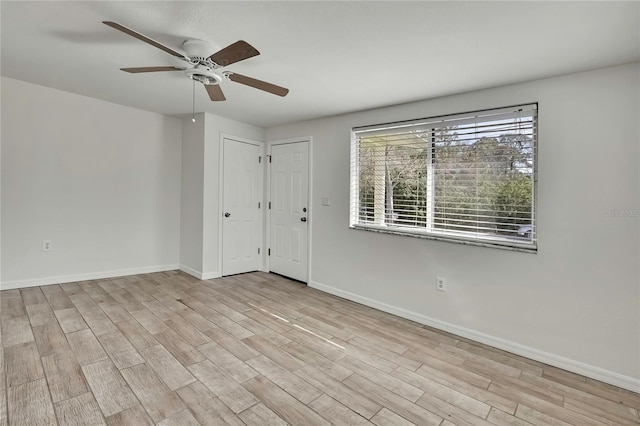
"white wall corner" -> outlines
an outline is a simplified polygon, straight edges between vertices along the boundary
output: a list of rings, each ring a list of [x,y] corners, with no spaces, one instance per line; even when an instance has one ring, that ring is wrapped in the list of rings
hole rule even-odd
[[[54,284],[58,284],[82,281],[103,279],[142,274],[171,271],[177,270],[179,267],[176,263],[169,265],[162,265],[146,267],[105,271],[83,274],[76,274],[63,276],[47,277],[31,279],[8,281],[3,281],[0,285],[0,290],[5,290],[16,289]]]
[[[186,266],[180,265],[178,269],[192,276],[201,280],[206,280],[213,279],[221,277],[221,273],[217,271],[209,272],[201,272]]]
[[[179,270],[199,279],[202,279],[203,273],[194,269],[191,268],[184,265],[179,265]]]
[[[627,376],[551,353],[546,352],[493,336],[474,330],[452,324],[365,297],[314,281],[310,280],[308,284],[312,288],[398,316],[437,329],[509,352],[518,355],[578,374],[635,392],[640,393],[640,379]]]

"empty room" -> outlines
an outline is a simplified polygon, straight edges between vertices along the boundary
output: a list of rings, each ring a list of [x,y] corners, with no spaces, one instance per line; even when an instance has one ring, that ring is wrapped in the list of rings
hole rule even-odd
[[[0,1],[0,425],[191,425],[564,426],[640,425],[640,2],[594,1],[4,1]]]

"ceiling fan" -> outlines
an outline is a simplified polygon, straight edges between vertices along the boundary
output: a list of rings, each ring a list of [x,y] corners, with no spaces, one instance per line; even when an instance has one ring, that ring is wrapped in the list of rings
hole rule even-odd
[[[242,40],[236,42],[211,55],[207,49],[210,43],[200,40],[186,40],[183,44],[184,53],[179,52],[129,28],[115,22],[103,21],[103,23],[164,51],[189,64],[189,67],[160,66],[151,67],[121,68],[121,70],[130,73],[138,73],[172,71],[184,71],[185,75],[194,81],[202,83],[212,101],[222,101],[227,100],[219,84],[224,79],[262,90],[282,97],[287,96],[289,89],[229,71],[219,71],[223,68],[234,63],[256,56],[260,54],[254,47]]]

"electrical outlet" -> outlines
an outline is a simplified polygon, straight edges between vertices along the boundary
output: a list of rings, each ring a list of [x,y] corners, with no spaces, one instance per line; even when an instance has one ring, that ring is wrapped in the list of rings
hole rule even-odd
[[[446,282],[445,278],[441,277],[436,277],[436,289],[439,291],[445,291],[446,289]]]
[[[42,243],[42,251],[51,251],[53,248],[52,241],[50,240],[43,240]]]

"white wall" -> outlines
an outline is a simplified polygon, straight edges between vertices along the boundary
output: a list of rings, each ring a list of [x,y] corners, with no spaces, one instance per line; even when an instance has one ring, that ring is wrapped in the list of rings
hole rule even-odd
[[[2,247],[1,276],[3,289],[30,285],[175,268],[179,258],[180,177],[181,159],[181,120],[2,77],[1,115],[2,161],[1,167],[2,197],[1,215]],[[53,240],[53,252],[42,252],[41,240]]]
[[[183,125],[182,198],[181,203],[182,212],[181,237],[181,266],[184,271],[203,279],[219,277],[222,272],[219,262],[219,246],[221,237],[219,227],[220,220],[219,185],[221,135],[229,135],[260,142],[264,140],[264,130],[259,127],[210,114],[206,113],[196,115],[196,124],[192,123],[191,118],[184,118]]]
[[[640,390],[640,334],[639,217],[606,217],[606,209],[640,209],[639,144],[639,65],[634,64],[374,110],[266,129],[268,141],[310,135],[314,138],[312,157],[314,206],[311,285],[374,306],[543,361],[626,387]],[[349,166],[350,128],[356,126],[497,107],[539,101],[538,214],[539,252],[532,254],[405,237],[349,229]],[[435,292],[435,275],[447,278],[447,292]],[[332,199],[329,207],[320,206],[322,196]]]
[[[181,188],[180,267],[187,272],[197,276],[202,273],[203,214],[204,150],[204,114],[197,114],[195,124],[190,118],[182,120],[182,165]]]

